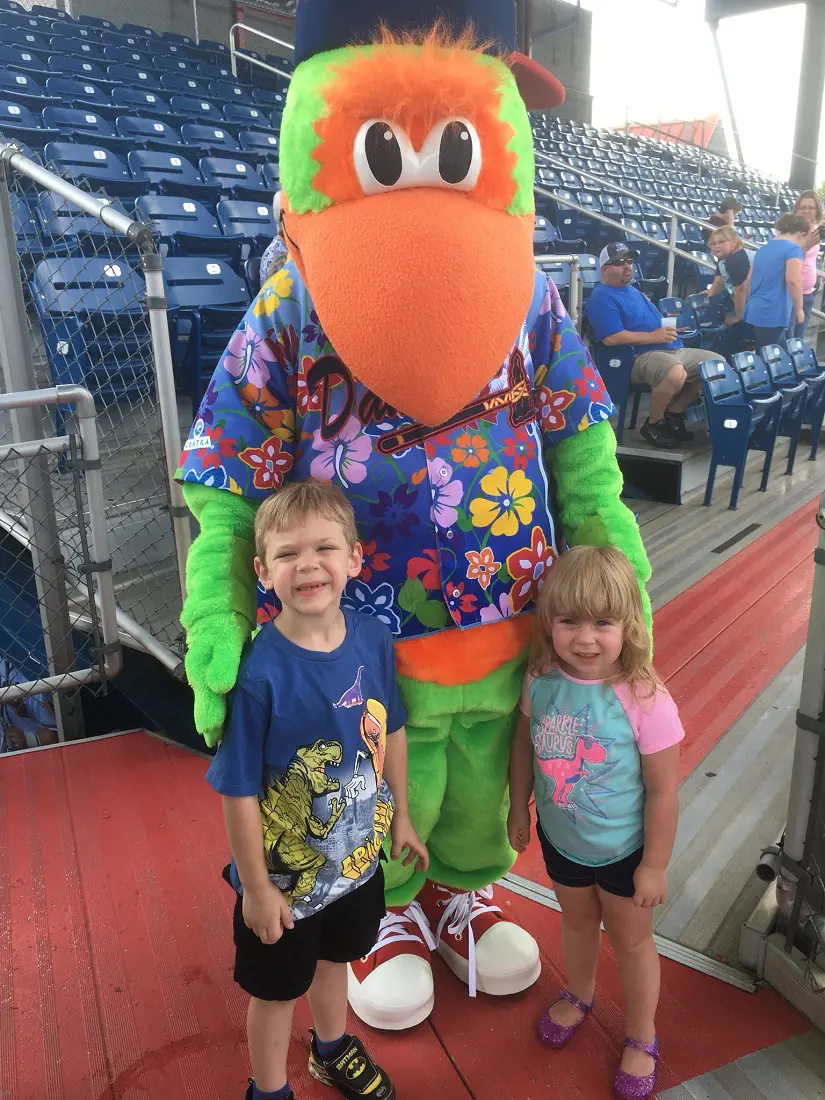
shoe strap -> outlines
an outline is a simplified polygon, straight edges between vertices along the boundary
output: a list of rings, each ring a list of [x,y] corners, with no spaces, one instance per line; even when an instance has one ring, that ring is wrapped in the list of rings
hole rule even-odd
[[[659,1055],[659,1047],[658,1038],[655,1039],[653,1044],[649,1044],[633,1038],[629,1037],[625,1039],[625,1046],[642,1051],[652,1057],[654,1061],[658,1061]]]
[[[587,1004],[578,999],[567,990],[563,990],[559,994],[558,1000],[564,1000],[580,1010],[585,1016],[590,1012],[593,1007],[593,1002]]]

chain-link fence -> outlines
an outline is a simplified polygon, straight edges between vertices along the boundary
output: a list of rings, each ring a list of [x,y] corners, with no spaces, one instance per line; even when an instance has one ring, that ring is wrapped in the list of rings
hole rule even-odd
[[[821,977],[825,966],[825,498],[823,494],[816,518],[820,531],[815,556],[815,569],[810,618],[797,722],[797,732],[786,831],[780,858],[781,877],[778,886],[780,912],[788,952],[795,948],[804,953],[811,989],[818,993],[825,992]]]
[[[121,201],[110,200],[103,190],[93,189],[94,166],[63,168],[62,173],[0,140],[1,206],[8,204],[5,220],[0,213],[0,252],[13,258],[27,364],[21,369],[16,348],[0,342],[4,385],[7,392],[36,387],[81,386],[92,394],[96,411],[101,467],[101,505],[108,518],[112,570],[121,633],[178,671],[184,643],[180,625],[183,569],[191,535],[182,496],[170,477],[179,458],[181,433],[192,413],[176,403],[161,261],[150,228],[131,219]],[[49,472],[58,536],[68,572],[81,560],[70,455],[61,454],[52,460]],[[38,417],[38,431],[46,441],[65,435],[72,416],[71,406],[59,400]],[[25,524],[20,494],[13,484],[0,493],[0,528]],[[0,411],[0,444],[19,439],[8,417]],[[5,324],[16,303],[0,299],[0,322]],[[129,180],[111,189],[128,194]]]

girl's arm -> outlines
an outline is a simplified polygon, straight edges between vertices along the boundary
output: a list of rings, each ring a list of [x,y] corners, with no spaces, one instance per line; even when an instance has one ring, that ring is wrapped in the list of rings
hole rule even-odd
[[[641,755],[643,781],[645,790],[644,827],[644,849],[642,861],[634,876],[636,891],[633,902],[640,907],[651,908],[665,901],[667,896],[666,869],[671,856],[676,833],[678,814],[679,748],[677,743],[661,751]]]
[[[510,791],[510,809],[508,817],[508,835],[511,846],[518,852],[524,851],[529,841],[530,824],[529,803],[533,790],[534,781],[533,760],[533,749],[530,734],[530,718],[520,711],[511,746],[509,777]]]
[[[725,285],[721,275],[717,274],[712,282],[702,293],[707,297],[711,297],[721,292],[725,289]]]
[[[797,322],[802,322],[804,317],[802,287],[802,259],[793,258],[786,261],[785,270],[785,281],[791,296]]]

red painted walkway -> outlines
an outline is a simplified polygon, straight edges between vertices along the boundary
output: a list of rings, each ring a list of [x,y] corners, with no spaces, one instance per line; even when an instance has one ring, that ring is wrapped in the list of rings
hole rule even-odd
[[[244,1044],[244,996],[232,985],[231,893],[218,875],[227,853],[219,804],[204,781],[204,759],[139,733],[2,758],[0,767],[0,1097],[13,1100],[241,1100],[248,1068]],[[615,967],[606,949],[594,1019],[570,1050],[551,1056],[533,1038],[534,1020],[559,987],[562,970],[558,913],[502,891],[501,899],[540,940],[545,967],[539,984],[519,999],[468,1001],[465,989],[437,961],[437,1006],[431,1021],[402,1036],[369,1035],[371,1046],[396,1079],[401,1100],[531,1100],[554,1097],[576,1100],[605,1100],[622,1039],[621,999]],[[665,960],[661,1013],[662,1089],[808,1029],[808,1024],[772,992],[747,995]],[[291,1074],[297,1097],[308,1100],[330,1096],[306,1074],[306,1009],[296,1020]]]
[[[244,1041],[245,998],[232,983],[231,893],[218,876],[227,854],[219,801],[204,782],[205,760],[140,733],[0,758],[0,1098],[9,1100],[241,1100],[248,1070]],[[562,969],[558,913],[502,891],[499,898],[540,941],[544,966],[541,981],[521,998],[468,1000],[465,989],[436,960],[437,1006],[430,1021],[402,1037],[369,1033],[370,1044],[396,1080],[401,1100],[532,1100],[561,1096],[568,1100],[604,1100],[622,1041],[621,998],[615,966],[606,947],[593,1019],[567,1051],[550,1055],[533,1040],[534,1021],[560,985]],[[657,665],[680,705],[686,728],[684,771],[694,767],[804,642],[815,535],[811,503],[755,542],[656,614]],[[771,991],[748,995],[663,959],[663,993],[659,1021],[663,1049],[662,1090],[807,1029],[807,1023]],[[298,1100],[319,1100],[328,1094],[306,1074],[307,1014],[303,1007],[296,1019],[291,1076]],[[520,874],[546,881],[535,852],[529,850],[516,867]]]

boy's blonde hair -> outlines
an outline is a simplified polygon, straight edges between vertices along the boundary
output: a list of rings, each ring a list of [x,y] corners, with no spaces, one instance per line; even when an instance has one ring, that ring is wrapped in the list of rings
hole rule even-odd
[[[341,526],[350,551],[358,541],[358,535],[353,508],[341,488],[332,482],[324,480],[307,480],[289,483],[262,503],[256,515],[255,524],[255,542],[256,554],[262,561],[265,557],[266,539],[271,532],[282,532],[303,522],[310,516],[319,515],[336,522]]]
[[[555,616],[569,616],[574,619],[611,618],[622,625],[624,633],[623,647],[619,658],[621,670],[616,680],[628,682],[636,694],[653,695],[660,684],[650,660],[650,638],[645,622],[637,578],[629,559],[614,547],[578,546],[564,553],[549,571],[536,603],[530,659],[530,672],[538,674],[559,660],[552,643],[552,629]]]
[[[733,241],[735,245],[735,249],[739,249],[743,248],[743,242],[736,230],[731,226],[723,226],[714,230],[708,237],[708,246],[715,240],[728,240]]]

